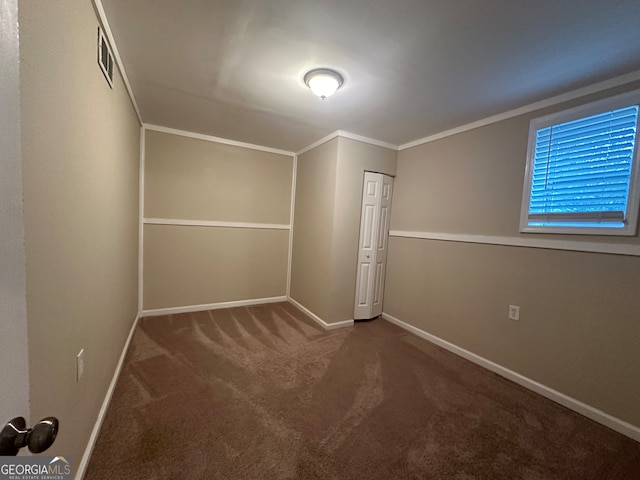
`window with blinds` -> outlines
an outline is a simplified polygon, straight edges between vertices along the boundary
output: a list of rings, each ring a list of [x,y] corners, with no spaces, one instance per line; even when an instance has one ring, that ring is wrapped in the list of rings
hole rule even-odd
[[[538,119],[533,120],[530,127],[527,166],[520,230],[524,232],[544,232],[635,235],[638,214],[638,151],[636,138],[640,97],[640,91],[616,97]]]

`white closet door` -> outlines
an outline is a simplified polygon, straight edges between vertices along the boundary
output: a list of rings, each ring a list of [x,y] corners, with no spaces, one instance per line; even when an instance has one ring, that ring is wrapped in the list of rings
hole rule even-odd
[[[377,317],[382,313],[384,282],[388,244],[389,220],[393,183],[393,178],[379,173],[365,172],[363,191],[358,258],[358,265],[354,319],[368,319]]]

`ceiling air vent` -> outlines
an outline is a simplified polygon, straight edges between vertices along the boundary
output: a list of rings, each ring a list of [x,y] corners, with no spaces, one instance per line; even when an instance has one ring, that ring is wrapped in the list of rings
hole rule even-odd
[[[98,26],[98,63],[110,87],[113,88],[113,57],[107,41],[101,28]]]

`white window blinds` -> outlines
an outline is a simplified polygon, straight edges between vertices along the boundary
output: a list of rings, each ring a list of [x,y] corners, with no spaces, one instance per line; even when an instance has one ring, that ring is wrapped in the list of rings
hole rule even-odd
[[[631,184],[633,177],[636,137],[638,125],[638,105],[630,105],[560,123],[537,126],[530,133],[530,140],[535,142],[530,149],[528,208],[526,212],[526,227],[576,227],[622,229],[627,225]]]

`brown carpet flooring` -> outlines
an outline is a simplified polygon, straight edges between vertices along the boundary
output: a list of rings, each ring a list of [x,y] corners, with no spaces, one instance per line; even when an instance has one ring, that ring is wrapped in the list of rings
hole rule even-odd
[[[86,475],[85,479],[267,479],[528,479],[640,479],[640,443],[633,441],[379,319],[327,333],[289,303],[276,304],[142,319],[137,329]]]

